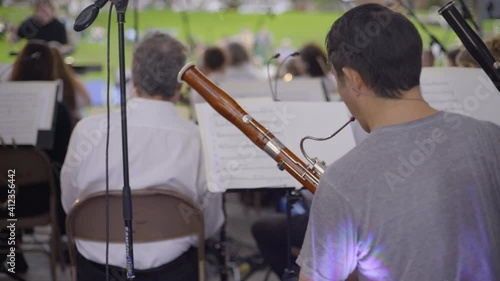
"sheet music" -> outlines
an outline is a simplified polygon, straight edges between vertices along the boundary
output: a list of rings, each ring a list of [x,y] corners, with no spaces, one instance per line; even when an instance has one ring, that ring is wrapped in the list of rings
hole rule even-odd
[[[0,83],[0,135],[8,144],[12,144],[12,138],[15,138],[17,144],[33,145],[37,144],[38,131],[42,130],[51,131],[53,123],[55,104],[57,96],[62,89],[60,81],[17,81],[15,82],[8,82]]]
[[[16,93],[2,93],[0,96],[0,136],[6,144],[12,144],[14,138],[17,145],[18,144],[33,144],[37,142],[38,123],[36,116],[38,115],[37,108],[37,93],[25,93],[23,97]]]
[[[202,136],[203,147],[207,172],[208,187],[211,192],[223,192],[227,189],[255,188],[266,187],[300,187],[299,183],[287,172],[278,170],[276,161],[269,156],[254,144],[237,128],[212,109],[208,104],[197,104],[196,109]],[[344,105],[340,103],[247,102],[238,103],[257,121],[267,128],[287,147],[297,156],[305,162],[299,147],[300,139],[306,135],[310,135],[322,137],[329,135],[347,121],[349,116]],[[318,157],[328,163],[332,163],[354,147],[354,141],[350,127],[347,128],[331,140],[326,142],[320,142],[306,141],[305,146],[307,153],[312,157]]]
[[[481,68],[461,68],[457,67],[445,68],[429,67],[431,68],[423,68],[421,79],[422,96],[429,102],[429,104],[437,109],[454,112],[470,116],[477,119],[490,121],[500,125],[500,115],[498,111],[500,107],[500,94],[492,82],[487,76]]]
[[[427,67],[422,69],[421,82],[421,89],[423,97],[430,105],[439,110],[443,110],[453,112],[470,116],[474,118],[493,122],[500,125],[500,115],[498,112],[500,108],[500,94],[492,82],[487,76],[482,69],[476,68],[442,67]],[[353,124],[353,129],[357,144],[359,143],[369,135],[360,128],[359,124]]]
[[[321,79],[317,78],[295,78],[285,83],[282,79],[278,79],[277,95],[279,101],[306,101],[317,102],[326,101],[326,97],[321,83]],[[219,87],[235,99],[243,98],[272,97],[268,80],[259,80],[256,81],[232,82],[220,83]],[[274,81],[273,79],[272,84],[274,89]]]

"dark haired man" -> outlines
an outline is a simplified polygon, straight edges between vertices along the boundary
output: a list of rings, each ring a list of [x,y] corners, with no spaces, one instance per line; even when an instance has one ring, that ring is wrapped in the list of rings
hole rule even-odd
[[[435,110],[423,100],[419,86],[421,67],[422,43],[418,32],[411,22],[402,15],[377,4],[365,4],[352,9],[335,22],[327,36],[326,43],[330,62],[337,80],[340,94],[353,115],[357,118],[364,130],[371,133],[364,141],[328,168],[322,178],[314,198],[305,240],[297,262],[301,267],[301,280],[344,280],[352,275],[364,280],[497,280],[500,275],[500,206],[500,127],[489,122],[480,121],[464,116]]]
[[[224,219],[221,196],[210,193],[207,189],[199,130],[193,123],[183,119],[178,115],[174,104],[180,97],[181,88],[176,76],[186,61],[187,50],[179,41],[166,34],[155,32],[145,37],[137,46],[134,52],[132,66],[132,78],[136,96],[127,103],[127,111],[130,184],[132,190],[151,188],[169,189],[182,193],[199,205],[204,214],[205,234],[208,238],[219,229]],[[106,148],[106,115],[99,115],[83,119],[77,124],[72,135],[61,174],[62,204],[68,213],[78,199],[95,192],[104,191],[106,186],[105,154]],[[155,242],[134,244],[136,280],[170,280],[185,281],[198,280],[196,252],[190,247],[198,244],[195,236],[190,236]],[[80,240],[75,240],[79,256],[79,280],[104,280],[105,247],[103,243]],[[109,178],[109,186],[111,190],[121,189],[123,185],[122,154],[120,118],[120,112],[114,112],[110,117]],[[126,265],[124,244],[110,243],[109,263],[115,271],[123,272]]]

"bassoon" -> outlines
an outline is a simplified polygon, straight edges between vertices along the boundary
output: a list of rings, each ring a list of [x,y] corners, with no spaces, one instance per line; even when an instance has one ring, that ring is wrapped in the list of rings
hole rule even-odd
[[[193,63],[189,63],[182,68],[178,75],[178,80],[180,83],[185,82],[192,88],[198,92],[217,112],[234,125],[251,140],[251,141],[275,160],[279,169],[287,171],[306,188],[311,192],[315,193],[319,180],[325,169],[324,164],[320,161],[307,165],[296,156],[275,137],[272,132],[263,126],[242,108],[226,93],[209,80]]]
[[[498,90],[500,91],[500,62],[495,60],[495,59],[485,44],[481,39],[467,23],[455,6],[453,1],[450,1],[440,8],[438,12],[447,22],[457,35],[467,50],[483,69],[492,81]]]

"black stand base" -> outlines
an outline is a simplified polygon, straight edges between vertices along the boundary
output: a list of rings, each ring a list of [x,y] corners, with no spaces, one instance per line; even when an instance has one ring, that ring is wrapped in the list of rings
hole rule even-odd
[[[284,271],[282,278],[283,281],[293,281],[298,280],[298,271],[292,265],[292,259],[291,254],[292,248],[291,243],[292,223],[292,211],[293,205],[297,202],[302,198],[298,190],[292,189],[287,192],[286,196],[286,200],[287,232],[287,266]]]

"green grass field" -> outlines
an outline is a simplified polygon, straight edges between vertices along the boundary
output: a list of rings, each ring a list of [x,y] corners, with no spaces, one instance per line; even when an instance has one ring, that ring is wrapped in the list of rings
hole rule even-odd
[[[325,35],[333,22],[340,16],[342,12],[290,12],[285,14],[272,16],[266,15],[243,15],[233,11],[227,11],[216,13],[197,12],[179,13],[167,10],[146,10],[139,13],[139,29],[141,34],[150,29],[157,29],[171,32],[184,42],[188,43],[187,29],[189,29],[195,41],[207,44],[212,44],[225,37],[234,36],[246,28],[254,32],[263,27],[271,31],[274,37],[274,44],[276,48],[284,38],[290,38],[296,48],[308,42],[314,41],[323,44]],[[106,56],[106,49],[105,42],[97,43],[89,41],[90,27],[85,33],[73,34],[77,42],[75,51],[72,55],[75,64],[101,64],[105,70]],[[31,13],[31,9],[10,8],[0,7],[0,20],[18,24]],[[118,40],[115,13],[113,13],[110,38],[111,42],[111,67],[114,71],[118,66]],[[453,46],[457,44],[457,38],[453,31],[433,26],[429,26],[430,31],[446,46]],[[8,51],[17,51],[21,49],[25,41],[12,46],[4,36],[0,41],[0,63],[13,62],[15,58],[8,55]],[[102,27],[107,28],[108,9],[103,9],[90,28]],[[127,11],[125,29],[132,29],[134,16],[132,9]],[[131,61],[131,54],[133,47],[133,43],[126,43],[126,61],[128,66]],[[104,72],[87,75],[84,78],[104,77]],[[429,45],[429,37],[422,33],[424,46]],[[485,30],[492,30],[492,22],[486,22]]]

